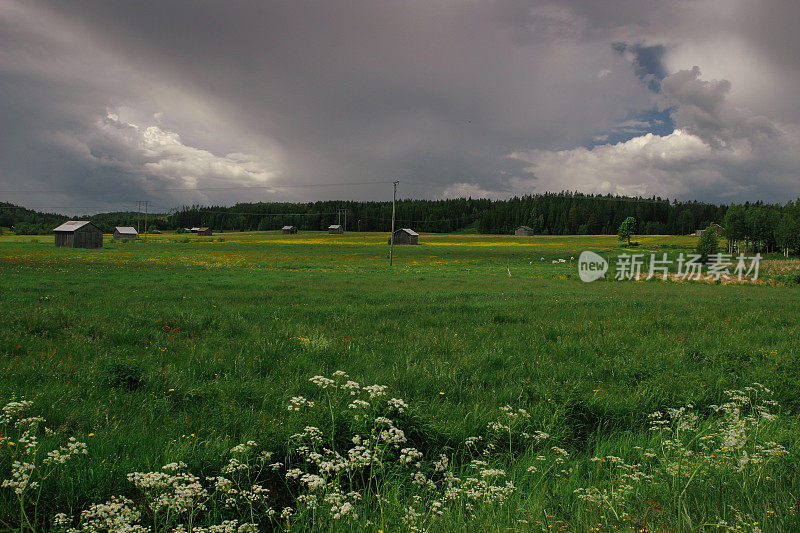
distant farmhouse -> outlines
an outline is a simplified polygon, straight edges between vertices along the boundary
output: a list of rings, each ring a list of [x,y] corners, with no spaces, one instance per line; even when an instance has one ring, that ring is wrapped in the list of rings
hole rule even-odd
[[[198,227],[195,232],[194,227],[192,231],[196,233],[199,236],[212,236],[212,231],[210,228],[206,227]]]
[[[418,239],[419,234],[416,232],[408,228],[402,228],[394,231],[394,244],[398,244],[415,245],[419,244]]]
[[[103,244],[103,235],[101,230],[90,221],[68,221],[57,227],[53,230],[55,234],[55,246],[67,248],[100,248]]]
[[[711,226],[714,230],[717,235],[723,235],[724,233],[724,228],[720,225],[716,223],[712,223]],[[706,229],[699,229],[695,231],[695,235],[699,236],[703,234],[705,230]]]
[[[138,238],[138,233],[135,228],[131,227],[116,227],[113,236],[114,240],[134,240]]]
[[[285,234],[297,234],[298,230],[296,226],[291,225],[287,225],[282,227],[282,233]]]
[[[328,233],[331,234],[343,234],[343,226],[338,224],[334,224],[336,225],[330,225],[328,228]]]
[[[189,231],[193,233],[197,233],[200,228],[198,227],[191,227]]]
[[[515,236],[531,236],[535,235],[535,231],[531,228],[527,226],[523,225],[518,228],[514,231]]]

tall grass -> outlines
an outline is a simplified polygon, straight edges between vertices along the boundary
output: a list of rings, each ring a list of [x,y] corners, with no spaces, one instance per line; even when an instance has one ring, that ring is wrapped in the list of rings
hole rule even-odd
[[[15,401],[33,401],[24,417],[42,416],[53,435],[38,426],[41,455],[74,441],[86,443],[87,451],[53,467],[35,507],[28,499],[24,518],[13,486],[0,489],[0,518],[8,528],[45,528],[59,512],[76,528],[82,512],[109,501],[150,528],[155,522],[147,486],[127,479],[134,472],[197,481],[207,494],[191,522],[194,530],[227,520],[293,529],[549,530],[625,529],[680,530],[743,528],[782,531],[797,527],[797,358],[797,288],[781,286],[576,281],[573,265],[552,265],[550,258],[577,256],[568,239],[545,241],[521,254],[519,246],[483,245],[480,236],[447,237],[453,245],[401,249],[394,271],[382,266],[382,249],[358,244],[238,242],[227,234],[225,243],[141,243],[93,252],[54,250],[49,244],[5,243],[0,261],[0,394]],[[345,470],[327,478],[297,450],[300,445],[324,456],[324,448],[348,458],[356,434],[365,439],[383,416],[409,441],[385,449],[380,470],[361,465],[364,481],[352,481]],[[234,457],[250,466],[234,482],[249,491],[257,484],[269,491],[266,504],[251,512],[227,510],[216,480]],[[387,385],[381,405],[359,389],[372,411],[358,422],[343,382],[325,390],[308,379],[316,375],[336,380],[335,370],[345,370],[353,382]],[[322,476],[329,494],[359,492],[360,499],[319,496],[322,509],[313,513],[299,497],[313,493],[302,475]],[[746,436],[741,447],[720,447],[738,409]],[[485,491],[503,493],[502,501],[476,501],[469,478],[487,482]],[[13,447],[5,443],[0,452],[0,479],[12,479]],[[318,428],[323,438],[317,449],[300,442],[306,426]],[[187,513],[175,513],[158,528],[189,527]],[[404,447],[421,452],[420,465],[400,461]],[[753,382],[774,392],[767,420],[757,408],[770,395]],[[292,397],[304,397],[315,406],[289,412]],[[459,479],[459,495],[445,498],[449,476]],[[652,432],[652,413],[661,411],[664,430]],[[402,413],[389,410],[392,397],[409,405]],[[347,503],[353,508],[336,520],[330,511]],[[435,487],[413,484],[418,469]],[[8,428],[3,438],[19,439],[21,428]],[[285,477],[294,467],[302,470],[296,480]],[[262,451],[273,453],[268,463],[259,463]],[[749,400],[731,398],[726,391],[738,391]]]

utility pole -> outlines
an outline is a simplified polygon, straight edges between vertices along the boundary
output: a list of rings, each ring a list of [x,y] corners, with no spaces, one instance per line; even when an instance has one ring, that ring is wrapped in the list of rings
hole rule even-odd
[[[145,201],[145,242],[147,239],[147,223],[148,207],[149,201]]]
[[[137,201],[137,236],[140,232],[140,225],[141,205],[141,201]]]
[[[393,263],[393,249],[394,243],[395,221],[395,216],[396,208],[395,210],[396,196],[397,186],[400,181],[394,181],[393,184],[392,217],[391,229],[390,250],[390,267]]]

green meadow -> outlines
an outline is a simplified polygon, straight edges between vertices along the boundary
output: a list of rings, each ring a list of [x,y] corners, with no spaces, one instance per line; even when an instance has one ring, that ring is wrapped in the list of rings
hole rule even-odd
[[[8,408],[0,424],[0,494],[0,527],[12,531],[225,531],[307,531],[789,531],[799,529],[800,313],[796,261],[766,257],[759,282],[580,281],[576,261],[581,251],[592,250],[612,260],[621,253],[670,254],[693,251],[697,237],[636,236],[637,248],[624,249],[614,236],[517,237],[490,235],[420,235],[420,246],[396,246],[390,268],[388,235],[256,232],[201,237],[167,234],[129,243],[110,242],[98,250],[55,249],[51,237],[0,237],[0,391]],[[134,529],[110,528],[100,507],[81,516],[93,504],[108,503]],[[46,461],[48,452],[64,446],[63,459]],[[212,529],[226,520],[238,522],[229,529]],[[87,447],[69,450],[69,437]]]

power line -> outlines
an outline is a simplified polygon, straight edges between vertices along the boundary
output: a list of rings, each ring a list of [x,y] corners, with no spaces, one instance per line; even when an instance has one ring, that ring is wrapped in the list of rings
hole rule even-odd
[[[215,214],[245,215],[260,216],[316,216],[337,215],[340,211],[335,212],[313,213],[264,213],[242,212],[233,212],[221,210],[208,210],[201,208],[194,210],[187,210],[177,211],[173,214],[185,213],[183,214],[206,214],[210,213]]]

